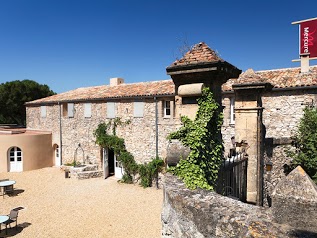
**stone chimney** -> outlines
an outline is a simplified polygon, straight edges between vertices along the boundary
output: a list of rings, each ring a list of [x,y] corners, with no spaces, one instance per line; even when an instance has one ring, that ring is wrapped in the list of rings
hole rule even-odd
[[[302,54],[301,57],[300,62],[301,60],[301,73],[305,73],[309,72],[309,54]]]
[[[110,78],[110,86],[116,86],[124,83],[124,79],[122,78]]]

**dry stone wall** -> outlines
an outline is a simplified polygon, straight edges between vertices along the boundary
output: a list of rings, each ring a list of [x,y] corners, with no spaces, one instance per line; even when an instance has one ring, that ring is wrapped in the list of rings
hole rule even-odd
[[[188,190],[182,182],[172,175],[166,174],[164,184],[164,198],[163,209],[161,218],[162,224],[162,237],[166,238],[207,237],[217,237],[221,238],[234,237],[304,237],[308,238],[316,237],[317,233],[316,226],[316,197],[313,202],[301,193],[302,197],[288,196],[283,191],[278,193],[276,200],[276,210],[272,212],[272,208],[265,208],[243,203],[239,201],[205,190]],[[302,214],[306,216],[305,220],[312,218],[309,227],[301,222],[302,216],[297,217],[295,212],[299,209],[288,209],[292,213],[287,213],[288,204],[282,201],[290,201],[293,207],[305,209]],[[301,188],[300,186],[293,186],[288,183],[284,185],[282,183],[281,187],[287,187],[288,191],[297,190]],[[286,220],[289,214],[292,214],[292,221]],[[301,180],[297,180],[294,184],[301,184]],[[315,189],[312,193],[316,194]]]

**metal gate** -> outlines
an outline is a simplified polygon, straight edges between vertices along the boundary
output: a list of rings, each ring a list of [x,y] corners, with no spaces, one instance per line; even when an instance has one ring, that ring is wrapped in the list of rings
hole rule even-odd
[[[219,171],[218,175],[218,179],[217,183],[216,188],[217,193],[234,198],[244,202],[246,201],[247,181],[247,170],[248,158],[246,153],[242,152],[237,152],[239,153],[235,153],[224,160]]]

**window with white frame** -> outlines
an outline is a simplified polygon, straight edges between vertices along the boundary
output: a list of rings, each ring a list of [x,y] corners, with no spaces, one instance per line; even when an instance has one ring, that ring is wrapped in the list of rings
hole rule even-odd
[[[41,112],[41,116],[42,118],[46,118],[46,106],[41,106],[40,108]]]
[[[64,103],[63,106],[63,116],[66,117],[73,118],[74,116],[74,103]]]
[[[232,98],[230,98],[230,124],[234,124],[235,122],[235,112],[234,108],[235,104],[235,100],[232,96]]]
[[[163,116],[166,117],[170,117],[171,115],[171,101],[163,101]]]
[[[143,117],[144,115],[144,102],[134,102],[134,117]]]
[[[86,118],[90,118],[91,116],[91,103],[85,103],[84,106],[84,117]]]
[[[107,102],[107,118],[115,118],[115,103],[113,102]]]

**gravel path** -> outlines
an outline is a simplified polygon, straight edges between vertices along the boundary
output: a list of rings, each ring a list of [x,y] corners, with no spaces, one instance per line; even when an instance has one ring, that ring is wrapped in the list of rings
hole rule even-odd
[[[16,196],[0,198],[0,215],[8,214],[11,209],[19,206],[26,207],[19,212],[18,225],[18,230],[12,229],[8,229],[8,237],[38,237],[42,238],[47,237],[90,237],[95,238],[99,237],[150,238],[161,237],[161,227],[160,216],[162,205],[163,196],[162,189],[158,190],[154,188],[143,189],[137,185],[130,185],[118,183],[116,179],[112,177],[105,180],[100,178],[84,180],[70,179],[64,179],[64,172],[57,168],[47,168],[38,170],[19,173],[0,173],[0,179],[7,178],[16,180],[15,188]],[[4,231],[1,231],[0,237],[4,237]]]

